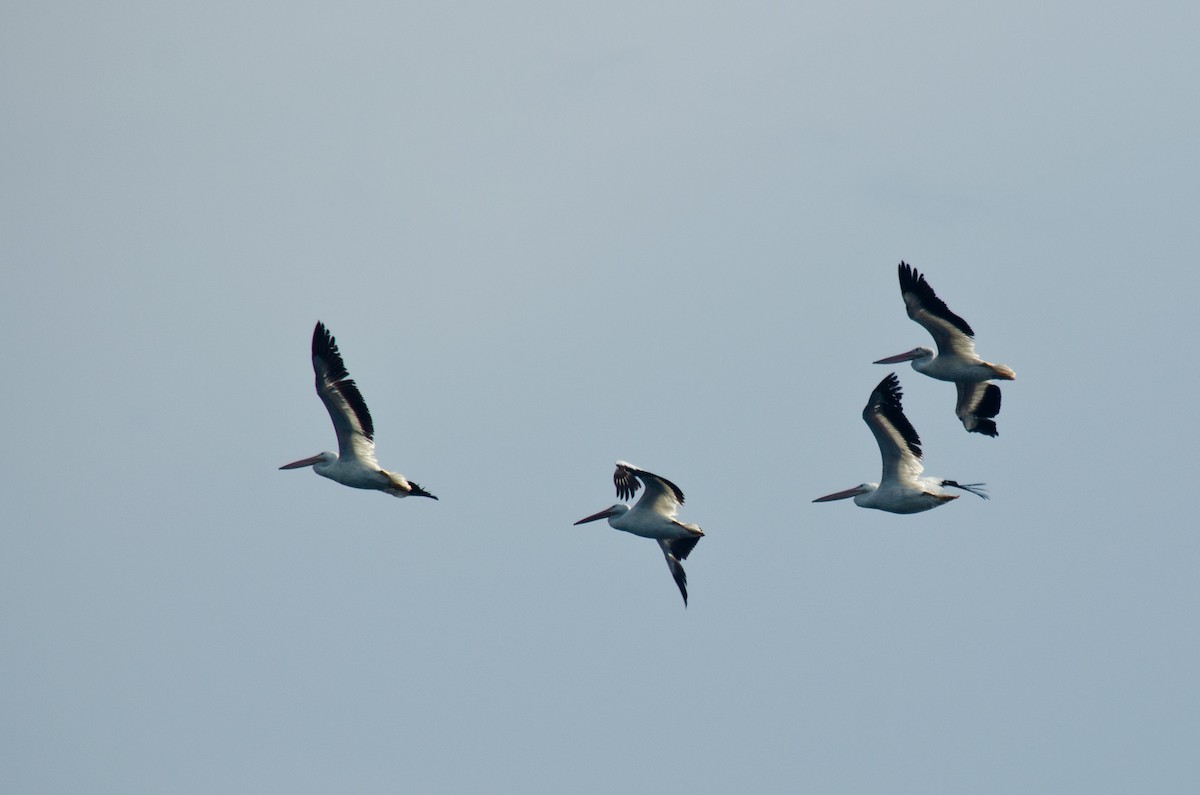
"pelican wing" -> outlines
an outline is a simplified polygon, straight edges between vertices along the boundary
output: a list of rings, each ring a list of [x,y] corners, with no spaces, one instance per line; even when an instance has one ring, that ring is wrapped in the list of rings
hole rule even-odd
[[[340,459],[356,458],[365,463],[374,463],[373,422],[365,402],[355,382],[350,378],[333,336],[322,323],[318,322],[315,328],[312,343],[312,358],[315,375],[316,391],[327,408],[338,438]]]
[[[663,553],[670,571],[680,591],[686,606],[688,598],[686,573],[682,566],[681,561],[685,559],[698,542],[700,536],[687,538],[658,541]]]
[[[902,411],[902,392],[896,373],[891,373],[882,380],[872,393],[862,415],[875,437],[881,453],[882,461],[881,487],[889,482],[912,483],[922,472],[920,440],[916,431]]]
[[[956,382],[957,394],[956,414],[962,422],[967,431],[975,432],[994,437],[998,435],[997,425],[993,419],[999,413],[1001,405],[1001,392],[999,387],[994,384],[982,382]]]
[[[972,359],[976,357],[973,339],[974,332],[966,321],[951,310],[936,294],[923,275],[903,261],[899,265],[899,281],[908,316],[927,330],[934,339],[940,355],[954,355]]]
[[[670,481],[666,479],[618,460],[614,474],[614,481],[618,497],[623,500],[630,500],[638,492],[639,484],[645,486],[645,492],[635,507],[636,510],[644,510],[653,512],[668,518],[673,518],[684,501],[684,495],[680,488]]]

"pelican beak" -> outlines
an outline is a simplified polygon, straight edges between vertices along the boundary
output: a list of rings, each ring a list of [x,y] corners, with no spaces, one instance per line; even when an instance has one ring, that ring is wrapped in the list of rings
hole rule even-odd
[[[890,364],[913,360],[919,355],[921,349],[917,348],[904,353],[888,357],[878,360],[872,363],[879,364]]]
[[[319,462],[321,459],[321,455],[316,455],[311,457],[296,461],[279,467],[280,470],[289,470],[313,465]]]
[[[833,501],[850,498],[867,492],[861,485],[842,491],[841,491],[817,498],[812,502],[824,502]]]
[[[574,525],[579,525],[598,520],[607,518],[615,514],[611,507],[597,513],[584,518],[574,523]]]

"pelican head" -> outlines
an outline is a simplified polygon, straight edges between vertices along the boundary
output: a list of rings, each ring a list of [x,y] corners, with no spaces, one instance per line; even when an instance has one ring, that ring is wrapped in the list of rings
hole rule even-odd
[[[921,346],[901,354],[899,354],[881,359],[874,362],[876,364],[888,364],[913,360],[915,369],[918,361],[931,360],[934,356],[934,351],[927,347]]]
[[[338,456],[331,452],[322,452],[314,456],[283,465],[279,469],[284,470],[295,469],[309,466],[326,465],[334,463],[338,460]]]
[[[614,504],[614,505],[597,513],[584,518],[574,523],[574,525],[578,525],[606,518],[618,517],[629,511],[629,506],[624,504]]]
[[[878,484],[872,483],[864,483],[852,488],[823,496],[812,501],[815,502],[826,502],[839,500],[854,497],[856,504],[861,504],[859,498],[863,497],[872,493],[878,488]]]

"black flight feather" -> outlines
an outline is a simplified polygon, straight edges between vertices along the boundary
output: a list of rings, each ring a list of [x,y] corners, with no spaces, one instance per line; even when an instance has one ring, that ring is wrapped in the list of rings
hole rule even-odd
[[[637,478],[638,474],[647,477],[655,477],[670,488],[678,502],[682,505],[684,501],[684,496],[682,491],[677,485],[666,479],[648,472],[630,466],[618,465],[614,473],[614,482],[618,498],[624,500],[631,500],[642,485]]]
[[[698,535],[676,539],[672,539],[667,542],[671,554],[681,561],[686,559],[702,537]]]
[[[994,437],[998,435],[998,430],[995,421],[991,419],[999,414],[1001,406],[1001,390],[996,384],[988,384],[979,403],[972,412],[977,419],[976,427],[971,431]]]
[[[315,369],[317,358],[323,362],[328,371],[324,375],[317,369],[318,390],[323,377],[344,398],[358,420],[366,439],[373,441],[373,422],[366,404],[354,380],[350,378],[333,336],[319,320],[314,330],[312,345],[312,351]]]
[[[938,297],[923,275],[918,272],[911,266],[901,260],[899,267],[899,279],[902,295],[912,292],[917,298],[920,304],[932,314],[944,319],[966,335],[973,337],[974,333],[970,326],[965,320],[949,309],[945,303]],[[916,319],[910,309],[909,314],[912,319]]]
[[[863,413],[868,414],[877,408],[879,413],[899,431],[911,453],[919,460],[922,456],[919,435],[903,412],[901,400],[903,395],[896,373],[890,373],[879,384],[872,393],[871,398]]]

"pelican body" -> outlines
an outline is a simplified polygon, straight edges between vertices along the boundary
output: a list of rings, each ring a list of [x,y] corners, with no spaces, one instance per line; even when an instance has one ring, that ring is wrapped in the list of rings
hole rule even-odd
[[[922,346],[903,353],[877,360],[875,364],[889,364],[910,361],[914,370],[938,380],[954,382],[957,388],[956,414],[968,431],[994,437],[999,433],[994,420],[1001,408],[1001,393],[998,385],[987,383],[990,379],[1015,380],[1015,372],[1007,366],[984,361],[976,353],[973,340],[974,332],[967,322],[948,308],[936,294],[923,275],[903,261],[899,265],[899,281],[908,316],[928,330],[939,348],[936,356],[932,349]]]
[[[374,430],[372,418],[355,381],[350,378],[333,336],[322,323],[318,322],[315,327],[312,342],[312,358],[317,392],[329,413],[339,442],[339,453],[325,452],[281,466],[280,469],[294,469],[311,466],[317,474],[353,488],[376,490],[398,497],[415,496],[437,498],[402,475],[382,469],[376,461],[373,442]]]
[[[942,491],[942,487],[954,487],[988,499],[982,484],[961,484],[955,481],[923,476],[922,453],[919,436],[902,411],[902,391],[895,373],[891,373],[874,389],[862,415],[875,437],[881,452],[882,470],[880,483],[864,483],[849,489],[817,498],[813,502],[824,502],[852,498],[857,506],[901,514],[917,513],[935,508],[959,497]]]
[[[645,538],[657,540],[686,606],[688,598],[686,573],[681,565],[704,534],[698,525],[680,522],[675,517],[678,509],[684,502],[683,492],[671,481],[622,461],[617,461],[614,479],[618,498],[628,500],[644,485],[645,489],[642,497],[632,506],[620,503],[577,521],[575,526],[607,518],[610,527]]]

